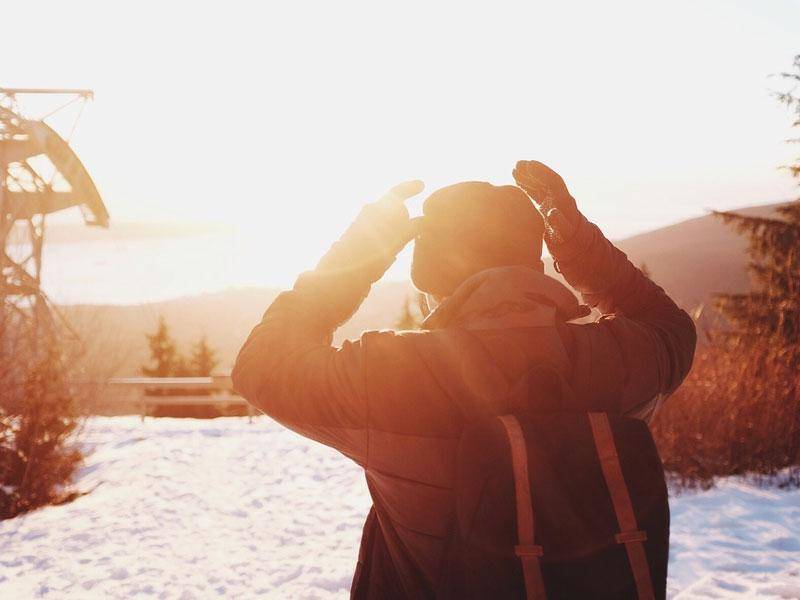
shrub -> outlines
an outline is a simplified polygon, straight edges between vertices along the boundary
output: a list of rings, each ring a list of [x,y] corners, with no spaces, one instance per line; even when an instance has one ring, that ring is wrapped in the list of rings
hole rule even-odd
[[[66,375],[67,370],[63,354],[50,336],[43,335],[37,328],[29,327],[21,320],[13,321],[6,319],[0,331],[0,357],[5,367],[0,375],[0,477],[0,519],[9,518],[44,505],[66,501],[76,496],[68,488],[75,471],[82,461],[82,456],[72,437],[78,423],[73,394]]]
[[[715,476],[736,475],[749,475],[757,480],[774,480],[779,473],[778,484],[799,485],[800,481],[800,388],[798,380],[800,351],[764,342],[749,345],[738,343],[723,344],[717,343],[699,349],[693,368],[685,383],[665,405],[653,424],[653,431],[666,469],[685,486],[710,486]]]

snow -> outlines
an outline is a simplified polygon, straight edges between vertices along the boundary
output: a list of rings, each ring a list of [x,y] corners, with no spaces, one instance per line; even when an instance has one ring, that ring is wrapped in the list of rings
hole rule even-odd
[[[362,527],[370,502],[360,469],[336,452],[297,436],[264,417],[250,424],[242,418],[208,420],[150,419],[141,424],[137,417],[90,418],[82,435],[90,454],[78,478],[78,488],[92,492],[67,505],[46,508],[0,523],[0,598],[236,598],[345,598],[348,594]],[[709,491],[673,496],[669,593],[672,598],[800,598],[800,492],[763,489],[730,478]]]
[[[765,598],[800,598],[800,490],[790,491],[757,487],[734,478],[718,481],[716,488],[702,492],[681,494],[671,498],[671,534],[669,580],[669,593],[678,598],[726,598],[730,597]]]

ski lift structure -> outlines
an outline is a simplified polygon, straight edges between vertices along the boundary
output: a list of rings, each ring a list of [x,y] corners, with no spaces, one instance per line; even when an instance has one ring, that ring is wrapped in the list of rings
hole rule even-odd
[[[45,237],[45,223],[48,215],[70,209],[80,209],[86,225],[108,227],[109,214],[89,173],[68,143],[87,102],[93,98],[92,90],[77,89],[0,88],[0,318],[13,314],[22,319],[35,319],[36,326],[52,325],[52,313],[46,296],[41,288],[42,254]],[[19,96],[45,94],[70,100],[42,118],[28,118],[20,111]],[[73,103],[80,103],[79,110],[66,140],[46,123],[45,119]]]

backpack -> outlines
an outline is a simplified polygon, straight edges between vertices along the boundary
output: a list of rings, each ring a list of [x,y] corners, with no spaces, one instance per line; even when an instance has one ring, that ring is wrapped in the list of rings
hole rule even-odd
[[[538,414],[522,411],[477,422],[463,431],[458,450],[455,498],[457,515],[437,597],[457,599],[572,599],[665,598],[669,539],[669,505],[662,465],[647,424],[639,420],[602,413],[557,412]]]

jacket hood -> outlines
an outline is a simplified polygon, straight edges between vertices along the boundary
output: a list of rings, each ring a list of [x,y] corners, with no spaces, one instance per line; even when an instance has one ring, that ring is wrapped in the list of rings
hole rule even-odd
[[[425,329],[435,329],[458,326],[482,329],[516,327],[536,327],[552,321],[569,321],[589,314],[589,307],[581,304],[570,290],[554,278],[524,266],[511,266],[484,270],[467,279],[422,322]]]

